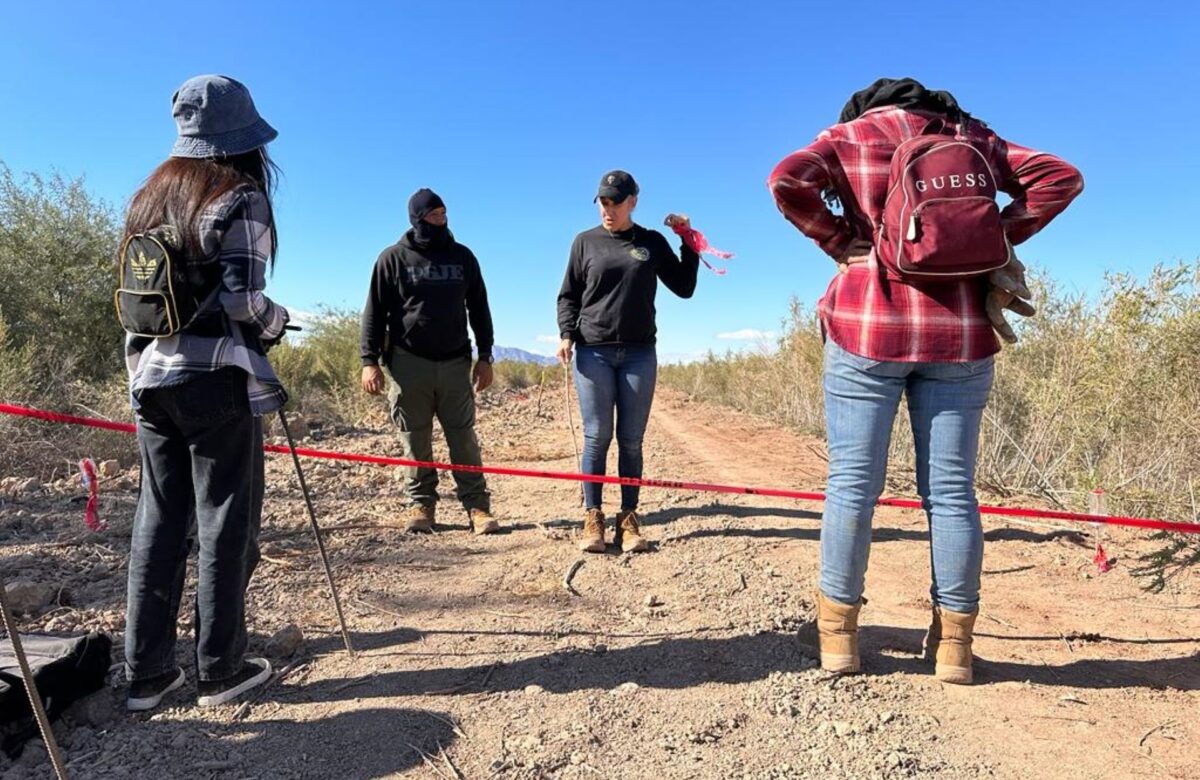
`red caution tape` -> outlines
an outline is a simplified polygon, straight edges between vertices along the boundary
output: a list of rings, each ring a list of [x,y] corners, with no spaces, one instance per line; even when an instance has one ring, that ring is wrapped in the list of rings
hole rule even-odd
[[[570,473],[489,466],[474,466],[301,448],[296,448],[297,455],[313,458],[380,465],[423,468],[511,476],[695,491],[764,496],[821,502],[826,498],[824,493],[691,482]],[[1200,523],[1180,523],[1151,518],[1102,515],[1043,509],[980,505],[980,514],[1007,517],[1063,520],[1145,528],[1186,533],[1200,533]],[[0,413],[59,423],[74,424],[129,433],[136,432],[133,425],[51,412],[15,405],[0,403]],[[910,499],[882,498],[877,505],[910,509],[923,509],[922,502]],[[279,445],[264,445],[267,452],[290,453],[289,448]]]

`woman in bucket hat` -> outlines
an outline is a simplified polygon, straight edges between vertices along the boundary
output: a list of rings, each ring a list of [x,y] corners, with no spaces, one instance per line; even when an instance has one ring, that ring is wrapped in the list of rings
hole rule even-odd
[[[642,477],[642,443],[655,389],[657,365],[656,348],[655,298],[659,279],[680,298],[691,298],[697,282],[699,256],[683,243],[680,260],[662,234],[634,223],[632,218],[640,188],[628,172],[615,170],[603,175],[595,200],[599,205],[601,225],[576,235],[558,300],[558,321],[561,339],[557,354],[563,365],[569,364],[575,351],[575,381],[585,429],[581,468],[584,473],[604,475],[608,449],[615,431],[619,449],[618,468],[620,477]],[[621,485],[621,508],[614,521],[614,544],[624,552],[648,551],[637,514],[639,487]],[[584,483],[585,518],[580,546],[584,552],[603,552],[606,548],[600,483]],[[673,215],[667,221],[687,220]]]
[[[264,477],[262,415],[278,410],[287,397],[264,352],[283,335],[289,313],[263,294],[267,265],[273,265],[277,244],[271,197],[277,171],[264,148],[278,133],[260,117],[245,85],[225,76],[198,76],[187,81],[173,96],[172,113],[179,133],[169,157],[151,173],[129,203],[124,230],[127,237],[170,226],[180,261],[191,263],[216,261],[219,269],[195,319],[181,333],[165,337],[127,336],[125,350],[141,460],[141,489],[131,540],[125,646],[129,711],[152,709],[187,680],[176,659],[176,623],[193,536],[199,545],[195,617],[198,705],[209,706],[230,701],[268,680],[272,668],[265,658],[246,659],[245,592],[257,562]]]

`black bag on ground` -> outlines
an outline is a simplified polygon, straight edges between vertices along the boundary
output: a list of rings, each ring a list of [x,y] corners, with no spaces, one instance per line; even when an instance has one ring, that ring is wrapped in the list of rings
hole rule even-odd
[[[21,635],[21,641],[43,704],[51,720],[57,719],[71,703],[102,688],[111,664],[112,639],[107,634],[92,632],[83,637],[56,637],[44,635]],[[0,748],[11,757],[18,756],[26,741],[39,734],[18,663],[9,638],[0,641]]]
[[[192,324],[216,289],[220,263],[193,261],[185,257],[176,229],[169,226],[160,226],[149,231],[129,236],[122,243],[118,256],[118,279],[114,299],[118,319],[126,332],[136,336],[158,338],[176,335]]]

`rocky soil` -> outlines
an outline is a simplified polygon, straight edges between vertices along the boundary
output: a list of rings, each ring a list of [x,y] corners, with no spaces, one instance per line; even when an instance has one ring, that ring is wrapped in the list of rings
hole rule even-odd
[[[260,566],[250,589],[251,650],[269,657],[281,674],[249,702],[212,709],[196,708],[189,608],[181,611],[179,656],[190,682],[150,715],[126,715],[118,670],[107,689],[75,706],[55,728],[75,778],[102,778],[679,778],[1196,778],[1200,758],[1200,577],[1180,577],[1165,594],[1149,594],[1128,574],[1131,561],[1154,544],[1141,533],[1109,530],[1104,542],[1117,567],[1101,575],[1091,562],[1091,529],[988,522],[977,685],[968,688],[940,685],[919,653],[928,610],[928,545],[924,517],[900,509],[879,511],[863,620],[864,675],[837,679],[820,671],[807,641],[818,560],[820,505],[683,491],[645,490],[642,503],[652,553],[588,555],[565,588],[563,578],[575,565],[580,492],[574,483],[499,477],[490,480],[502,535],[474,538],[445,478],[437,533],[405,536],[394,523],[403,501],[398,469],[310,461],[305,464],[356,647],[353,660],[344,651],[291,462],[271,456]],[[83,526],[84,492],[72,479],[46,484],[17,474],[0,481],[0,563],[24,631],[59,633],[102,630],[115,635],[114,663],[121,661],[125,567],[138,472],[114,461],[102,465],[102,513],[110,529],[94,534]],[[664,478],[818,490],[825,479],[821,444],[723,410],[692,403],[660,391],[647,439],[646,474]],[[489,463],[567,472],[575,461],[561,394],[534,391],[485,396],[479,429]],[[297,424],[310,447],[399,455],[396,438],[385,426],[335,429],[312,420]],[[0,756],[2,780],[50,777],[44,749],[36,742],[14,763]]]

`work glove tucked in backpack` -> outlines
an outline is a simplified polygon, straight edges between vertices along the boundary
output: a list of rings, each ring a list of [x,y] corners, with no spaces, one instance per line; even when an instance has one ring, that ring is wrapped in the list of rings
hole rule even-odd
[[[1008,264],[989,273],[987,277],[988,287],[986,302],[986,311],[993,328],[1004,341],[1011,344],[1017,342],[1017,337],[1004,315],[1005,308],[1023,317],[1029,317],[1036,314],[1036,309],[1029,301],[1033,297],[1026,284],[1025,268],[1010,247],[1010,255]]]

